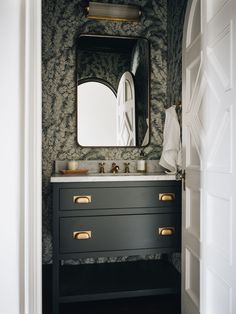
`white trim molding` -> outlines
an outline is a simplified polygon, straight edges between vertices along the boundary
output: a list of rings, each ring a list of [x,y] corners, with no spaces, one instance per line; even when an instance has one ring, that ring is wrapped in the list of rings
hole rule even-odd
[[[21,288],[24,284],[23,292],[20,297],[20,301],[21,314],[42,314],[42,262],[41,242],[42,234],[41,226],[42,224],[42,192],[41,183],[42,179],[41,162],[41,140],[42,128],[41,117],[42,105],[41,82],[41,0],[24,0],[25,43],[24,50],[24,115],[23,119],[24,123],[24,189],[23,193],[24,197],[23,201],[24,205],[24,218],[22,222],[22,237],[21,248],[23,253],[21,255],[21,273],[24,273],[21,277]]]

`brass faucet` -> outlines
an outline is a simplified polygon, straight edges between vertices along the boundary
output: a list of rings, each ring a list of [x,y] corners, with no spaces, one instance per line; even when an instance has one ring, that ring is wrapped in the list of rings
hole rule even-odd
[[[119,169],[120,169],[118,165],[115,164],[117,163],[112,163],[112,166],[111,173],[118,173]]]

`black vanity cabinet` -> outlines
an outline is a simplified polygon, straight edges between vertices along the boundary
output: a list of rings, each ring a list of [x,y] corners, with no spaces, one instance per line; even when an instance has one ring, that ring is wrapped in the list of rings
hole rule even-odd
[[[180,285],[180,275],[166,259],[154,260],[136,259],[138,261],[69,265],[63,261],[85,258],[134,256],[143,256],[151,254],[176,252],[180,251],[181,239],[181,189],[180,182],[174,181],[150,181],[120,182],[109,182],[53,183],[53,314],[59,314],[59,303],[97,300],[174,293],[179,293]]]

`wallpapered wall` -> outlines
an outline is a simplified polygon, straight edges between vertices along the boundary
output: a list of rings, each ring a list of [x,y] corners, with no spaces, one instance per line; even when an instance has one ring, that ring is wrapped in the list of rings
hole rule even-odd
[[[180,99],[181,101],[182,89],[182,41],[183,27],[184,21],[187,2],[189,0],[167,0],[167,10],[168,14],[167,25],[168,40],[167,59],[168,59],[167,66],[168,70],[167,89],[167,101],[168,107],[177,103]]]
[[[117,93],[117,90],[120,78],[120,73],[124,73],[126,71],[130,70],[130,60],[125,53],[108,53],[98,52],[80,51],[77,55],[77,62],[78,66],[77,73],[77,81],[90,78],[95,78],[104,80],[110,83]]]
[[[79,0],[43,0],[42,29],[42,71],[43,93],[43,157],[43,259],[44,263],[51,262],[52,251],[51,238],[51,219],[52,209],[50,196],[51,192],[49,180],[53,170],[53,161],[57,159],[136,159],[141,151],[137,148],[82,148],[78,146],[76,136],[76,43],[78,36],[82,33],[145,37],[150,41],[151,47],[151,125],[151,134],[150,145],[144,149],[147,159],[158,159],[161,153],[162,133],[164,118],[164,109],[166,105],[167,75],[167,5],[166,0],[124,0],[119,3],[139,4],[142,8],[142,15],[140,23],[100,22],[86,19],[84,12],[85,1]]]
[[[50,177],[53,172],[53,161],[57,159],[61,160],[70,159],[137,159],[141,150],[137,148],[83,148],[78,146],[76,136],[76,92],[77,88],[76,81],[76,44],[79,34],[83,33],[116,35],[121,36],[139,36],[147,38],[150,42],[151,68],[150,96],[151,134],[150,143],[144,150],[147,159],[160,159],[162,144],[162,133],[165,116],[165,109],[180,97],[180,70],[181,61],[180,46],[181,23],[186,0],[169,1],[165,0],[136,0],[108,1],[110,2],[130,4],[139,4],[142,8],[142,15],[140,23],[128,23],[87,20],[83,12],[87,1],[79,0],[42,0],[42,65],[43,111],[42,121],[43,125],[42,143],[43,199],[43,263],[50,263],[52,258],[51,225],[52,207]],[[169,11],[168,19],[171,24],[167,28],[167,6]],[[168,66],[166,61],[169,57]],[[167,45],[169,50],[167,55]]]

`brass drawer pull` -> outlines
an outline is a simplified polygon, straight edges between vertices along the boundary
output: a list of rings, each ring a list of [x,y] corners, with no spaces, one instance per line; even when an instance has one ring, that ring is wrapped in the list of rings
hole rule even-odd
[[[175,193],[160,193],[159,196],[159,200],[162,201],[171,201],[175,200]]]
[[[91,203],[91,196],[89,195],[80,195],[78,196],[73,196],[73,202],[77,204]]]
[[[93,236],[92,235],[91,231],[76,231],[74,232],[73,233],[73,238],[77,240],[84,240],[89,239]]]
[[[159,229],[159,235],[164,236],[169,236],[174,234],[175,232],[175,228],[173,227],[162,227],[160,228]]]

